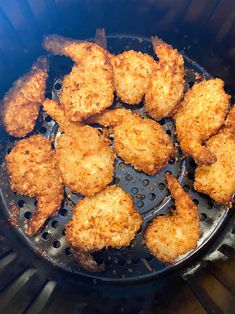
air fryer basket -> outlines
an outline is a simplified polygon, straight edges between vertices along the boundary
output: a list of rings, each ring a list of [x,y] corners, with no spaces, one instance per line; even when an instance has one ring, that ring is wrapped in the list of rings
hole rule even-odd
[[[51,313],[55,310],[60,313],[109,313],[113,311],[120,313],[154,313],[160,311],[168,313],[202,313],[206,311],[216,313],[233,313],[235,309],[235,278],[232,271],[234,264],[234,235],[235,231],[233,210],[218,205],[206,196],[195,192],[193,188],[193,174],[196,165],[191,158],[184,158],[176,142],[177,157],[153,178],[138,172],[116,157],[114,182],[132,195],[137,209],[143,216],[144,223],[142,228],[128,248],[103,250],[94,254],[96,261],[105,265],[105,272],[95,273],[87,272],[76,263],[64,238],[64,225],[71,215],[71,205],[79,202],[80,196],[65,190],[65,200],[58,215],[50,219],[40,233],[30,239],[23,232],[25,223],[30,217],[36,205],[35,199],[17,195],[10,191],[5,168],[4,157],[9,152],[16,139],[10,136],[1,127],[0,152],[1,199],[0,222],[0,312],[9,313]],[[4,45],[0,52],[0,62],[2,79],[1,96],[15,79],[29,68],[31,61],[38,55],[43,53],[40,46],[43,33],[57,33],[72,37],[92,40],[96,27],[105,26],[108,37],[108,49],[115,54],[128,49],[140,50],[154,55],[148,36],[157,34],[177,48],[184,54],[186,71],[186,89],[198,80],[212,76],[219,76],[225,80],[227,91],[233,95],[235,89],[233,85],[232,41],[235,6],[224,1],[174,1],[170,3],[146,1],[136,1],[135,5],[130,3],[123,7],[123,0],[113,3],[94,1],[83,3],[79,1],[38,1],[2,1],[0,12],[1,40]],[[151,255],[143,243],[143,234],[147,223],[160,214],[167,214],[172,202],[163,175],[168,171],[178,177],[185,190],[192,195],[193,200],[199,207],[202,232],[198,249],[183,256],[172,266],[162,264]],[[50,70],[47,88],[47,98],[60,98],[61,78],[71,70],[71,62],[66,58],[49,56]],[[49,138],[57,133],[58,127],[42,110],[33,133],[40,133]],[[169,135],[173,137],[175,124],[169,119],[162,119],[161,123]],[[13,222],[12,213],[16,205],[20,210],[18,224]],[[142,114],[141,105],[136,109]]]

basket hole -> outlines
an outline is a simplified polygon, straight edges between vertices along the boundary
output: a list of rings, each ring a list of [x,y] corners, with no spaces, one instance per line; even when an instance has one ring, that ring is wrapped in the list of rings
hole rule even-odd
[[[188,176],[188,177],[190,180],[194,180],[194,174],[193,173],[189,173]]]
[[[131,187],[131,192],[134,196],[135,195],[138,193],[138,188],[134,187],[132,189]]]
[[[172,134],[173,133],[169,130],[166,130],[166,132],[170,137]]]
[[[165,184],[161,183],[160,184],[159,182],[158,187],[160,190],[164,190],[165,188]]]
[[[56,90],[60,90],[62,86],[63,85],[59,82],[57,82],[54,86],[54,87]]]
[[[124,170],[126,167],[124,163],[119,163],[118,167],[120,170]]]
[[[213,204],[212,202],[208,202],[208,208],[211,209],[212,209],[214,205]]]
[[[61,215],[63,216],[67,216],[68,214],[68,210],[66,209],[62,209],[60,212]]]
[[[59,222],[54,220],[53,222],[52,220],[51,226],[55,229],[58,227],[59,223]]]
[[[194,204],[197,205],[199,204],[199,201],[197,199],[193,199]]]
[[[165,121],[167,120],[164,119],[160,120],[159,124],[160,122],[160,125],[163,125],[167,122]]]
[[[25,219],[30,219],[32,215],[31,212],[27,211],[27,213],[26,211],[24,215]]]
[[[175,162],[175,158],[171,158],[169,161],[170,164],[174,164]]]
[[[146,258],[147,261],[151,261],[153,259],[153,255],[149,254],[151,255],[147,255]]]
[[[25,206],[25,201],[23,200],[19,200],[18,202],[18,206],[21,208]]]
[[[132,260],[132,264],[138,264],[140,262],[140,258],[136,257],[135,256]]]
[[[190,166],[194,168],[196,167],[196,164],[194,160],[190,160]]]
[[[113,262],[111,258],[106,258],[108,259],[105,259],[104,263],[107,267],[108,266],[112,265]]]
[[[124,266],[126,264],[126,260],[124,258],[120,258],[122,259],[119,259],[118,263],[120,266]]]
[[[189,81],[188,84],[191,89],[194,84],[194,82],[193,81]]]
[[[45,119],[46,122],[49,122],[53,119],[49,116],[46,116]]]
[[[157,196],[153,193],[149,193],[149,195],[148,195],[150,200],[153,201],[156,197]]]
[[[65,236],[65,229],[62,230],[62,235]]]
[[[129,174],[127,175],[126,176],[126,181],[130,181],[129,182],[133,179],[131,175]]]
[[[42,237],[42,239],[47,240],[50,238],[50,234],[47,232],[43,232]]]
[[[115,176],[113,180],[114,184],[119,184],[120,182],[120,178],[116,177]]]
[[[144,206],[144,202],[139,200],[139,202],[138,200],[136,204],[138,208],[142,208]]]
[[[39,131],[41,134],[45,134],[47,130],[46,127],[41,127]]]
[[[12,148],[8,148],[7,150],[7,154],[10,154]]]
[[[185,192],[188,192],[190,189],[191,188],[187,185],[184,185],[183,188]]]
[[[36,199],[34,203],[35,207],[36,207],[38,202],[37,201]]]
[[[70,249],[69,247],[65,249],[65,253],[67,256],[71,256],[72,254],[71,247]]]
[[[45,97],[49,99],[52,99],[52,92],[48,91],[47,93],[46,91]]]
[[[53,244],[54,249],[55,248],[59,248],[61,245],[60,241],[54,241]]]
[[[200,217],[200,221],[205,221],[207,219],[207,215],[205,213],[201,213]]]
[[[148,186],[150,182],[148,182],[150,181],[146,179],[142,181],[143,186]]]

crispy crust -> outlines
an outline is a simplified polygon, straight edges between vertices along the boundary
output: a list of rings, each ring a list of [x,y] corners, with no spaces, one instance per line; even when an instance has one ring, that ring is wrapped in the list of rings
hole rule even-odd
[[[2,103],[2,120],[7,132],[11,135],[17,137],[22,137],[26,135],[31,132],[34,128],[36,120],[38,116],[39,108],[44,99],[45,95],[46,82],[48,75],[47,76],[48,67],[48,63],[46,57],[39,57],[32,67],[31,71],[27,74],[19,78],[13,85],[3,98]]]
[[[66,115],[73,121],[80,121],[92,115],[100,112],[112,105],[113,101],[114,82],[113,69],[109,57],[108,52],[96,44],[87,42],[80,42],[76,40],[67,39],[63,37],[53,35],[51,36],[47,36],[44,40],[44,48],[55,54],[65,55],[71,58],[76,64],[72,69],[71,73],[66,76],[63,82],[61,100],[64,106]]]
[[[180,143],[180,145],[185,154],[193,157],[197,163],[206,164],[206,163],[210,164],[216,161],[215,155],[202,145],[209,137],[216,133],[224,122],[229,103],[230,96],[224,92],[224,82],[220,79],[212,79],[195,84],[186,94],[181,106],[175,116],[177,137]]]
[[[167,173],[166,178],[169,189],[175,201],[176,210],[172,211],[172,215],[168,216],[157,216],[148,227],[145,234],[145,241],[148,248],[154,256],[163,262],[168,263],[173,263],[180,255],[188,252],[197,247],[197,241],[199,240],[200,232],[199,216],[198,209],[189,196],[182,188],[176,179],[171,175]]]
[[[129,110],[123,109],[117,109],[113,110],[108,110],[101,114],[97,115],[92,118],[93,123],[95,121],[106,126],[112,126],[114,133],[114,149],[117,155],[118,155],[127,163],[133,165],[136,170],[142,171],[150,175],[154,175],[167,165],[169,159],[174,156],[174,148],[170,138],[163,129],[159,123],[147,118],[142,118]]]
[[[94,196],[89,198],[87,197],[82,200],[74,207],[72,219],[66,224],[66,239],[74,248],[86,251],[94,251],[109,247],[117,247],[129,245],[131,241],[140,227],[142,222],[141,216],[136,211],[132,199],[127,193],[117,186],[111,186]]]
[[[184,90],[184,63],[182,55],[179,54],[177,50],[174,49],[169,45],[165,43],[157,37],[153,37],[152,39],[153,48],[159,59],[155,70],[152,74],[149,82],[145,97],[145,109],[148,113],[150,115],[156,119],[159,120],[165,117],[170,116],[175,112],[178,107],[179,103],[183,96]]]
[[[149,81],[151,75],[156,66],[156,63],[152,57],[147,54],[144,54],[140,52],[129,50],[122,53],[118,55],[111,57],[111,61],[113,66],[114,74],[115,89],[118,97],[124,102],[131,105],[139,104],[143,98],[145,94]]]
[[[56,160],[54,151],[52,151],[50,141],[39,135],[35,135],[25,139],[24,139],[16,143],[16,144],[8,156],[6,156],[6,164],[10,179],[11,189],[19,194],[28,195],[31,197],[36,196],[38,201],[37,207],[33,216],[29,222],[27,233],[31,235],[35,234],[50,216],[56,214],[60,207],[63,197],[63,188],[61,175]]]
[[[221,204],[229,203],[230,202],[235,191],[235,134],[234,130],[235,120],[235,106],[230,111],[225,122],[225,126],[220,130],[218,134],[210,138],[206,143],[207,149],[211,151],[216,157],[216,162],[211,165],[201,165],[196,168],[195,174],[195,178],[194,187],[197,191],[202,193],[207,194],[218,203]]]
[[[60,107],[55,101],[47,99],[43,104],[43,106],[50,116],[58,122],[65,133],[61,135],[57,140],[56,147],[56,156],[62,175],[64,184],[70,188],[73,192],[80,193],[86,196],[91,196],[103,190],[112,180],[114,169],[113,163],[115,157],[109,146],[97,129],[93,128],[89,126],[71,122],[64,114],[63,108]]]

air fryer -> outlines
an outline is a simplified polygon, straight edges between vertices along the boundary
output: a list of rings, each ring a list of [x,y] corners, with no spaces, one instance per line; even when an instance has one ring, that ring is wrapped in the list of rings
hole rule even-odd
[[[16,139],[8,135],[1,125],[0,133],[0,313],[49,313],[144,313],[235,313],[235,216],[232,207],[219,206],[207,196],[197,193],[193,188],[194,170],[196,165],[191,158],[174,158],[157,176],[151,177],[137,172],[116,157],[114,183],[120,186],[132,195],[136,208],[142,215],[144,224],[129,248],[109,249],[94,253],[96,262],[105,266],[105,271],[97,272],[89,272],[78,265],[64,237],[64,225],[71,215],[71,207],[78,202],[81,197],[65,189],[65,200],[58,214],[50,219],[38,234],[31,238],[26,236],[23,230],[25,222],[30,218],[36,206],[35,199],[14,194],[10,189],[4,161]],[[1,0],[0,5],[0,92],[1,99],[16,78],[27,72],[34,60],[41,54],[48,55],[42,48],[41,44],[44,35],[53,33],[74,38],[95,41],[96,29],[105,28],[108,48],[114,54],[130,49],[146,52],[154,56],[149,37],[156,34],[184,54],[186,71],[186,89],[194,84],[199,78],[220,77],[225,81],[225,91],[232,95],[232,104],[235,91],[234,75],[235,71],[234,61],[235,55],[235,2],[226,0],[122,1],[28,0]],[[163,176],[168,171],[178,177],[183,187],[190,195],[199,208],[200,215],[201,233],[198,248],[181,257],[172,265],[165,265],[152,256],[143,243],[143,234],[147,223],[157,215],[167,214],[172,202]],[[49,56],[50,69],[46,92],[48,98],[60,98],[61,81],[71,68],[71,61],[66,57]],[[52,134],[56,135],[58,127],[49,116],[41,112],[34,131],[49,138]],[[173,137],[175,124],[169,119],[159,121],[168,134]],[[19,215],[16,222],[14,214]]]

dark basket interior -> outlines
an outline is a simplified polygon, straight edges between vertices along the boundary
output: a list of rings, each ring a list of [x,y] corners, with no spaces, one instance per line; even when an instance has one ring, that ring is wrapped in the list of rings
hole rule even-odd
[[[179,151],[179,158],[174,160],[156,176],[151,178],[135,171],[120,160],[116,159],[115,182],[133,195],[136,207],[142,213],[145,222],[136,239],[128,249],[103,251],[94,255],[97,261],[106,263],[106,273],[89,274],[75,264],[63,236],[63,225],[70,215],[70,206],[65,202],[59,214],[50,220],[40,234],[32,239],[27,239],[22,231],[24,223],[35,207],[34,200],[13,194],[9,189],[4,167],[1,168],[0,254],[0,312],[7,313],[94,313],[154,313],[159,311],[165,313],[202,313],[206,311],[216,313],[235,313],[235,278],[233,273],[235,253],[234,242],[235,229],[233,212],[219,207],[207,197],[198,194],[192,190],[194,163],[191,159],[181,160]],[[41,47],[42,35],[49,33],[56,33],[77,38],[92,38],[97,27],[105,27],[107,34],[114,34],[108,38],[109,49],[115,53],[130,48],[152,53],[148,39],[141,41],[135,34],[141,37],[157,34],[186,55],[187,81],[188,85],[194,84],[196,71],[203,76],[218,76],[226,81],[226,89],[233,97],[235,89],[234,82],[234,37],[235,5],[228,1],[149,1],[85,1],[27,0],[13,1],[0,2],[0,69],[1,83],[0,92],[2,96],[16,78],[26,72],[33,60],[43,52]],[[184,256],[173,266],[165,266],[150,255],[142,242],[142,236],[146,223],[157,215],[166,213],[171,204],[164,178],[165,170],[179,176],[184,189],[190,193],[200,208],[202,232],[198,251]],[[71,65],[66,58],[50,57],[51,79],[48,83],[47,96],[58,97],[60,92],[60,80]],[[48,116],[42,114],[34,131],[48,137],[58,129]],[[9,222],[9,203],[13,198],[21,210],[19,227],[12,227]],[[1,163],[16,139],[9,137],[1,128]],[[166,119],[160,122],[172,137],[175,127],[170,120]],[[75,204],[80,196],[71,195],[71,199]],[[107,282],[118,283],[112,286]]]

